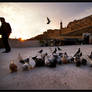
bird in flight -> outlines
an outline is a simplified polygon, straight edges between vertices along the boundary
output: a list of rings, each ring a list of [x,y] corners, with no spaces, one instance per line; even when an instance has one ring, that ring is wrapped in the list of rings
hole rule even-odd
[[[47,16],[47,24],[51,24],[49,23],[51,22],[49,18]]]

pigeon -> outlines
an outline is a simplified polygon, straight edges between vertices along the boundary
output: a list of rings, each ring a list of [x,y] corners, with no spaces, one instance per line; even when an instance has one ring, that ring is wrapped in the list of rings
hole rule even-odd
[[[60,55],[62,58],[63,54],[64,53],[59,53],[59,57]]]
[[[66,57],[65,56],[64,54],[62,58],[61,59],[61,60],[63,64],[67,64],[68,62]]]
[[[82,51],[80,54],[80,58],[82,55]]]
[[[30,69],[33,69],[36,65],[35,61],[31,58],[30,57],[29,63]]]
[[[60,66],[62,63],[61,58],[62,57],[58,55],[57,58],[57,62]]]
[[[43,52],[42,48],[39,52],[38,50],[38,53],[42,53]]]
[[[24,63],[28,63],[29,65],[29,58],[25,58],[27,59],[24,59]]]
[[[47,24],[51,24],[49,23],[51,22],[49,18],[47,16]]]
[[[34,60],[36,60],[37,56],[31,58]]]
[[[78,54],[80,53],[80,47],[76,53],[75,53],[74,57]]]
[[[23,61],[25,60],[23,60],[18,61],[22,64],[26,63]]]
[[[17,72],[17,65],[13,63],[15,62],[13,61],[11,61],[9,67],[11,73],[16,72]]]
[[[70,61],[71,59],[71,63],[74,63],[74,57],[71,57]]]
[[[28,71],[29,69],[29,64],[28,63],[24,63],[22,67],[23,71]]]
[[[24,64],[24,61],[20,53],[18,55],[18,59],[21,64]]]
[[[82,65],[86,65],[87,64],[87,60],[83,58],[82,61]]]
[[[92,51],[90,55],[87,56],[91,59],[92,59]]]
[[[52,54],[56,53],[57,49],[55,47],[55,49],[52,53]]]
[[[77,67],[81,66],[81,62],[79,61],[77,61],[76,64]]]
[[[74,58],[71,56],[69,56],[67,57],[68,63],[73,63],[74,62]]]
[[[56,67],[56,60],[54,56],[55,55],[47,55],[45,59],[45,64],[47,67],[54,68]]]
[[[45,63],[44,59],[40,56],[37,57],[37,56],[31,58],[35,61],[36,65],[36,67],[44,66],[45,64]]]
[[[48,67],[55,68],[56,66],[56,59],[52,58],[51,59],[47,59],[49,60],[49,64]]]
[[[45,57],[45,65],[49,65],[49,63],[50,63],[48,59],[50,58],[50,55],[47,54]]]
[[[45,61],[41,58],[37,58],[36,65],[38,67],[44,66],[45,65]]]
[[[49,54],[46,52],[45,55],[46,56]]]
[[[68,55],[68,54],[65,52],[64,54],[67,59]]]
[[[57,47],[59,51],[60,50],[61,52],[61,48]]]
[[[90,58],[92,58],[92,53],[91,51]]]
[[[18,61],[22,64],[28,63],[29,65],[29,58],[28,58]]]
[[[75,57],[74,58],[74,62],[77,67],[81,66],[81,62],[79,57],[77,56]]]
[[[41,56],[41,57],[45,62],[45,58],[48,54],[47,51],[45,54],[44,52]]]

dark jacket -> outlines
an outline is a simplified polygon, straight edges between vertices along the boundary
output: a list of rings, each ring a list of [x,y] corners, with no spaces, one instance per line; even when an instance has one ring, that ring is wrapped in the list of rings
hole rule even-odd
[[[3,22],[0,28],[0,33],[2,36],[5,35],[9,35],[12,31],[11,27],[9,23],[4,22],[4,24]]]

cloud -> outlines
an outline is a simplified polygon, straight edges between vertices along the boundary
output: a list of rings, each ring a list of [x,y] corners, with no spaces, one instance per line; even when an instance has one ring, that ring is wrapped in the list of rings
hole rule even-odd
[[[60,25],[59,24],[61,21],[62,19],[63,25],[64,28],[69,22],[74,20],[77,19],[84,18],[82,17],[88,16],[92,14],[92,8],[90,8],[81,12],[82,13],[78,13],[75,17],[75,13],[74,15],[70,13],[74,13],[71,11],[67,11],[64,6],[61,9],[61,3],[60,5],[57,9],[57,5],[54,9],[53,7],[55,6],[53,4],[49,4],[49,6],[47,7],[48,3],[46,6],[46,4],[26,3],[0,3],[0,16],[4,16],[8,23],[9,22],[11,24],[13,31],[12,29],[12,33],[10,37],[12,38],[13,37],[20,38],[18,37],[30,38],[39,34],[41,34],[45,31],[47,31],[47,29],[55,29],[59,28]],[[51,21],[50,25],[46,25],[46,17],[49,17],[50,18],[52,22]],[[67,15],[70,14],[71,16]]]
[[[75,17],[77,19],[79,19],[92,15],[92,7],[82,12]]]
[[[65,27],[69,24],[68,23],[72,21],[81,19],[88,16],[92,15],[92,7],[90,8],[85,10],[80,13],[79,13],[75,16],[67,17],[69,18],[63,19],[64,28]]]

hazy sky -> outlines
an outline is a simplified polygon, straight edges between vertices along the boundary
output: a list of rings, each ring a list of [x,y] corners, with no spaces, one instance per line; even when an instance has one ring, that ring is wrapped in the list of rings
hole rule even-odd
[[[71,3],[67,2],[68,3],[60,2],[62,3],[55,2],[43,3],[45,2],[41,3],[42,2],[34,3],[33,2],[25,3],[21,2],[23,3],[16,2],[18,3],[6,3],[0,2],[0,16],[1,16],[5,17],[6,21],[10,23],[12,28],[12,35],[11,33],[10,38],[20,38],[20,37],[24,39],[27,39],[35,36],[39,34],[41,34],[48,29],[59,29],[60,25],[59,25],[61,20],[63,23],[63,27],[67,26],[67,24],[71,21],[76,20],[74,19],[79,19],[87,16],[92,15],[92,2],[84,3],[83,2],[77,3],[79,2],[73,3],[75,2]],[[45,24],[47,23],[47,17],[49,17],[51,21],[51,23],[49,25]]]

